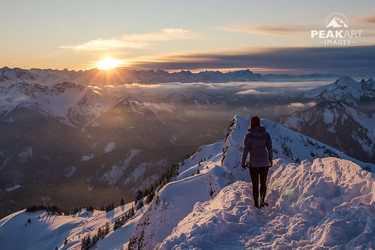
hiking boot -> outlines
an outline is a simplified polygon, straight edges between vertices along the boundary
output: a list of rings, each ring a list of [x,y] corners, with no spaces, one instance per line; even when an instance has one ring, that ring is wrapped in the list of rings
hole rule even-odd
[[[254,205],[256,208],[260,208],[260,206],[258,200],[256,200],[254,201]]]

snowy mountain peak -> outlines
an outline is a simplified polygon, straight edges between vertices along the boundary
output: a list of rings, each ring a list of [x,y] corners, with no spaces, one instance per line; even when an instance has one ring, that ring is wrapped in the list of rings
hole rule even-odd
[[[222,150],[217,150],[217,144],[208,146],[191,157],[195,160],[185,161],[181,166],[182,171],[175,181],[166,185],[157,195],[148,209],[141,218],[132,239],[132,247],[146,249],[174,249],[194,246],[198,249],[223,249],[236,242],[244,248],[254,246],[256,242],[252,242],[253,236],[265,237],[258,228],[266,229],[272,221],[266,215],[264,223],[259,223],[250,198],[249,184],[236,181],[249,181],[248,171],[241,168],[240,163],[243,139],[248,129],[249,119],[236,116],[231,123]],[[349,175],[364,175],[373,183],[372,175],[364,173],[359,166],[369,169],[374,169],[373,165],[358,161],[332,148],[303,135],[290,130],[274,122],[263,120],[263,124],[271,135],[273,144],[275,158],[271,184],[272,209],[276,209],[275,214],[284,214],[286,208],[293,207],[288,216],[294,217],[291,211],[296,214],[306,209],[304,219],[309,221],[308,214],[315,213],[316,206],[324,206],[324,200],[306,199],[301,197],[314,197],[320,188],[325,189],[327,185],[322,183],[311,184],[308,180],[316,171],[329,182],[332,177],[347,181],[356,177],[344,177],[347,170]],[[311,224],[311,228],[324,222],[324,216],[332,212],[335,207],[353,198],[349,197],[321,211],[319,219]],[[240,240],[245,231],[233,231],[233,226],[239,229],[244,225],[244,230],[249,230],[245,243],[237,240],[226,241],[222,233],[227,232],[236,239]],[[299,195],[290,197],[291,190],[298,188]],[[319,185],[316,189],[306,190],[302,187]],[[297,241],[303,240],[304,236],[295,234]],[[334,155],[340,158],[316,158]],[[300,181],[289,182],[291,178],[301,178]],[[312,237],[310,243],[315,243],[319,240]],[[259,244],[266,244],[266,238],[264,238]],[[238,211],[235,216],[230,211]],[[375,203],[372,197],[369,204]],[[287,185],[282,189],[281,183]],[[225,213],[228,219],[222,218]],[[347,161],[340,159],[348,159],[353,161]],[[200,157],[203,161],[197,162]],[[338,241],[334,244],[342,244]],[[356,161],[359,165],[351,162]],[[301,176],[296,177],[296,173]]]
[[[344,76],[342,77],[341,77],[334,82],[334,84],[339,85],[342,87],[347,87],[351,85],[355,85],[359,83],[352,78],[348,76]]]
[[[290,129],[278,123],[266,119],[262,119],[262,124],[270,134],[272,138],[273,144],[274,157],[289,162],[299,162],[305,160],[313,160],[314,158],[331,157],[336,157],[342,159],[346,159],[354,162],[369,170],[373,169],[373,164],[361,162],[353,158],[334,148],[320,142],[305,135]],[[224,146],[223,165],[227,166],[233,164],[233,163],[225,161],[226,153],[226,147],[232,150],[237,150],[234,157],[242,153],[243,145],[243,139],[246,135],[249,124],[249,118],[240,116],[235,116],[227,138],[225,145],[232,145],[230,146]]]
[[[375,101],[375,83],[373,79],[357,81],[349,77],[342,77],[332,84],[317,88],[307,92],[303,97],[314,98],[314,106],[298,111],[280,119],[289,127],[342,150],[356,158],[366,161],[374,162],[375,158],[375,115],[367,110],[366,106]]]
[[[372,79],[357,81],[349,77],[342,77],[335,81],[334,83],[311,90],[304,94],[303,97],[310,98],[319,98],[320,100],[333,101],[338,101],[353,105],[358,104],[361,100],[375,99],[375,83]]]
[[[0,100],[0,114],[6,121],[14,111],[21,107],[25,107],[57,119],[68,125],[79,126],[84,125],[115,105],[119,98],[109,94],[102,94],[107,90],[94,86],[85,86],[74,82],[66,81],[59,82],[51,85],[44,85],[34,82],[17,81],[9,84],[3,84],[0,88],[0,93],[2,97]]]
[[[15,80],[35,80],[35,78],[33,74],[29,71],[27,70],[16,68],[12,69],[7,67],[2,67],[4,68],[0,68],[0,81]]]

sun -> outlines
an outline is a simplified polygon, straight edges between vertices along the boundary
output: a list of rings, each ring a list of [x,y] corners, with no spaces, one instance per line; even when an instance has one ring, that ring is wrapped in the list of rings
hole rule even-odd
[[[96,67],[101,70],[109,70],[114,69],[120,66],[122,62],[120,62],[122,61],[111,57],[106,57],[96,62]]]

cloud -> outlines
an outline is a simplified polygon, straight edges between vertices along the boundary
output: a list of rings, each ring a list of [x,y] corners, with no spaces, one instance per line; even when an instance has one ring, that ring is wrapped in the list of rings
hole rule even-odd
[[[167,29],[163,29],[158,32],[145,33],[139,34],[128,34],[123,36],[121,40],[136,42],[159,42],[173,40],[190,39],[194,37],[194,35],[192,31],[184,29],[178,28],[165,28]]]
[[[266,92],[262,92],[254,89],[246,89],[248,90],[244,90],[237,92],[236,91],[236,95],[254,95],[263,94],[267,94]]]
[[[287,106],[290,108],[301,109],[315,106],[316,104],[316,102],[303,103],[299,102],[293,102],[295,103],[291,103]]]
[[[219,29],[229,32],[247,33],[252,34],[276,35],[287,35],[293,33],[305,32],[309,30],[309,27],[301,25],[285,25],[281,26],[269,25],[256,26],[246,25],[235,25],[233,26],[228,26],[220,27]]]
[[[81,44],[70,46],[60,46],[60,48],[67,49],[71,49],[81,51],[93,51],[112,50],[130,48],[135,49],[144,47],[146,44],[139,43],[128,41],[116,39],[96,39]]]
[[[147,108],[148,108],[154,112],[168,112],[172,113],[176,110],[175,105],[168,104],[164,103],[158,103],[144,102],[143,105]]]
[[[203,68],[207,69],[214,68],[274,68],[303,73],[330,73],[348,75],[346,74],[357,75],[375,75],[375,70],[373,66],[375,63],[375,46],[357,46],[355,47],[307,47],[277,48],[257,50],[246,50],[235,53],[221,52],[209,54],[186,54],[167,57],[162,60],[135,63],[134,66],[144,68],[173,70],[184,69],[194,69]]]
[[[167,28],[161,30],[157,32],[144,33],[136,34],[125,34],[118,38],[102,39],[101,38],[88,41],[81,44],[75,45],[64,45],[59,48],[66,49],[71,49],[79,51],[95,51],[127,49],[140,49],[148,46],[153,43],[165,42],[166,41],[177,40],[190,39],[194,37],[194,33],[189,30],[178,28]]]

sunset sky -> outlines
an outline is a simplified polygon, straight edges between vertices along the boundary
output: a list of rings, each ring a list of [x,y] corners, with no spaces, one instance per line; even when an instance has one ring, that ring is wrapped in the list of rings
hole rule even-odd
[[[1,32],[0,47],[1,51],[0,66],[29,68],[84,69],[95,67],[97,61],[108,56],[118,59],[124,67],[159,68],[174,70],[203,68],[212,69],[251,68],[257,71],[283,72],[287,71],[312,72],[319,71],[323,61],[330,62],[326,71],[338,72],[350,64],[352,70],[359,72],[372,71],[367,65],[375,65],[375,0],[350,1],[346,0],[308,1],[293,0],[283,1],[194,1],[162,0],[158,1],[92,0],[2,0],[0,11],[1,20],[0,25]],[[351,29],[363,29],[363,34],[352,46],[341,48],[323,48],[319,41],[310,38],[310,30],[324,28],[327,24],[327,20],[332,13],[340,13],[345,14]],[[342,66],[332,66],[336,62]]]

